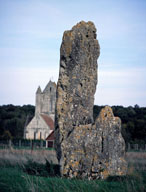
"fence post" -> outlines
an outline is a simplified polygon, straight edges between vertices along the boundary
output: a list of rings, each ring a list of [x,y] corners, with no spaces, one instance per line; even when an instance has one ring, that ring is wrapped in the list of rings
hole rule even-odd
[[[21,146],[21,140],[19,140],[19,149]]]
[[[43,148],[43,140],[41,140],[41,144],[40,147]]]
[[[9,140],[9,147],[10,149],[12,145],[12,141],[10,140]]]
[[[134,144],[134,149],[137,150],[138,150],[138,144]]]
[[[32,150],[32,140],[30,140],[30,147]]]
[[[134,144],[134,150],[136,150],[136,144]]]
[[[128,143],[128,151],[132,150],[131,149],[130,143]]]
[[[146,143],[145,145],[145,152],[146,150]]]

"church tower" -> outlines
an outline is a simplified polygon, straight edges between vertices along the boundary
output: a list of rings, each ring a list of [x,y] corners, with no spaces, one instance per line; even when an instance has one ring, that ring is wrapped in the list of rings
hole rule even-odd
[[[51,79],[48,84],[46,86],[43,92],[42,93],[43,96],[42,101],[42,106],[41,113],[46,113],[44,114],[52,115],[52,116],[54,120],[55,111],[56,95],[56,83],[51,81]]]
[[[49,82],[43,91],[41,91],[40,85],[38,88],[36,92],[36,102],[35,111],[35,115],[33,118],[25,128],[24,133],[24,138],[31,139],[46,139],[50,133],[54,130],[55,109],[56,97],[56,83],[50,80]]]
[[[35,115],[40,114],[41,113],[42,99],[42,92],[40,86],[39,86],[36,92],[36,96],[35,107]]]
[[[36,92],[36,100],[35,115],[43,113],[44,114],[46,114],[52,117],[53,121],[54,120],[55,112],[56,94],[56,83],[51,81],[51,79],[48,84],[46,86],[44,90],[42,92],[40,86],[38,88]]]

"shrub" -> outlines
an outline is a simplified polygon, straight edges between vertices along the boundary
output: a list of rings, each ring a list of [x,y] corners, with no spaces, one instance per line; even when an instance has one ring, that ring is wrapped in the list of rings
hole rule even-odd
[[[60,166],[56,164],[51,163],[53,162],[50,163],[47,159],[45,164],[38,163],[34,161],[30,160],[28,160],[28,161],[23,167],[23,171],[31,175],[40,176],[46,177],[51,176],[60,176]]]

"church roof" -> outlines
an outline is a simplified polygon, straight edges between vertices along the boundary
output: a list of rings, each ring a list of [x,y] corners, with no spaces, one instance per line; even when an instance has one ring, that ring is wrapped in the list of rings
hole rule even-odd
[[[54,140],[54,129],[48,136],[46,139],[47,140],[52,140],[50,141]]]
[[[45,114],[41,114],[41,116],[46,123],[50,128],[52,130],[54,130],[54,122],[51,118],[50,116],[49,118],[49,116]]]
[[[48,83],[43,91],[45,94],[45,92],[49,92],[50,88],[51,87],[55,87],[56,89],[56,83],[51,81],[50,79],[49,83]]]

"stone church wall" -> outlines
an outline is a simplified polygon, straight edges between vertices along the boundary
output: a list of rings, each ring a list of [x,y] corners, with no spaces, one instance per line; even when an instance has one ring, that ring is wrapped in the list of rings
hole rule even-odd
[[[52,121],[48,118],[48,120],[49,121],[45,122],[45,119],[42,118],[41,115],[44,114],[51,118],[53,121],[54,123],[55,113],[56,94],[56,86],[55,82],[49,81],[44,90],[42,92],[40,87],[38,87],[36,94],[36,102],[35,111],[35,115],[31,121],[26,127],[24,133],[24,137],[28,139],[46,139],[46,138],[49,134],[51,130],[51,128],[47,122],[50,121]]]

